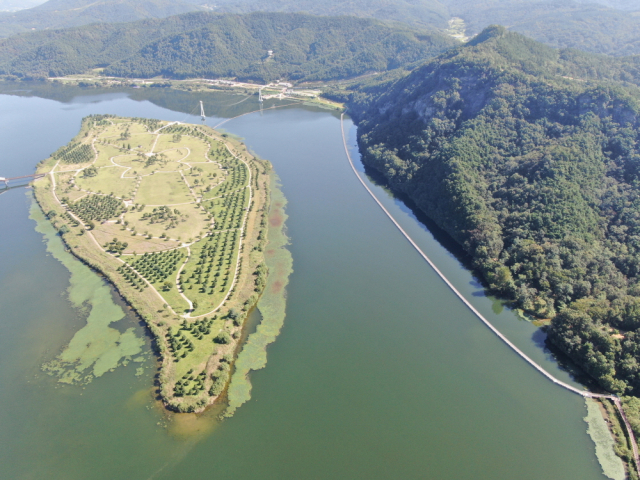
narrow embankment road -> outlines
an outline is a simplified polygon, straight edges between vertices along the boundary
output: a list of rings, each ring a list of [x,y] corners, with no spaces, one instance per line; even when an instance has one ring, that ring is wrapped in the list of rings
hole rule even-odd
[[[618,397],[614,395],[600,394],[576,388],[556,378],[544,369],[522,351],[497,329],[463,296],[420,248],[384,206],[364,181],[356,169],[348,149],[344,127],[344,112],[341,116],[341,131],[346,155],[352,169],[359,181],[388,217],[416,250],[453,292],[486,326],[506,344],[529,364],[554,383],[572,392],[584,397],[593,398],[605,398],[613,401],[617,408],[626,427],[633,451],[636,468],[640,474],[640,459],[637,444],[632,430]]]

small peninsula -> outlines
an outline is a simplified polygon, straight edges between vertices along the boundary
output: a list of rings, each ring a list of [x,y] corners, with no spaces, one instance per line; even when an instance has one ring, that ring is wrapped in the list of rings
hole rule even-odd
[[[160,358],[160,394],[166,407],[177,412],[199,412],[215,401],[226,389],[232,365],[239,349],[244,321],[266,284],[267,270],[264,257],[270,194],[271,164],[250,154],[241,142],[206,126],[139,118],[124,118],[111,115],[94,115],[84,118],[79,135],[39,164],[37,172],[47,175],[34,183],[35,198],[73,254],[105,276],[144,320],[155,338]]]

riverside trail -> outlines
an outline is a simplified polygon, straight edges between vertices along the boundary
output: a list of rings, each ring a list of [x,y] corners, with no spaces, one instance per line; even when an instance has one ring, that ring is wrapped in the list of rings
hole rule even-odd
[[[423,258],[461,301],[499,338],[516,353],[548,379],[554,383],[572,392],[587,398],[609,399],[615,404],[626,428],[633,452],[636,470],[640,475],[640,457],[636,441],[630,424],[623,410],[619,397],[612,395],[595,393],[587,390],[580,390],[556,378],[544,369],[515,345],[481,314],[455,287],[420,248],[389,212],[363,180],[356,169],[348,149],[344,128],[344,113],[342,113],[340,126],[346,155],[354,173],[362,185],[397,228]]]

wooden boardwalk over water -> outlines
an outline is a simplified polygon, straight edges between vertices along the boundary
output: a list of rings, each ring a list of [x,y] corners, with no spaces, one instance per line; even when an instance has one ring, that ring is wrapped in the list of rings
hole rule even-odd
[[[523,359],[547,378],[554,383],[572,392],[587,398],[593,398],[608,399],[613,401],[625,425],[630,441],[633,452],[636,469],[640,475],[640,456],[635,438],[629,422],[624,412],[619,398],[615,395],[594,393],[587,390],[581,390],[556,378],[544,369],[516,346],[484,317],[453,285],[420,248],[383,205],[364,181],[356,169],[349,152],[346,140],[343,121],[344,113],[341,116],[341,130],[345,151],[351,167],[357,178],[378,205],[404,236],[416,250],[463,303],[497,336]]]

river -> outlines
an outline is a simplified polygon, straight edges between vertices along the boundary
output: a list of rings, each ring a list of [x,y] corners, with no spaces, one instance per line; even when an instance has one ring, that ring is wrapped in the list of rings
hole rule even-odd
[[[142,344],[140,355],[84,385],[64,385],[41,371],[85,324],[92,306],[78,307],[69,302],[70,271],[57,257],[65,254],[55,237],[45,244],[27,189],[13,189],[0,195],[0,478],[7,479],[352,479],[604,479],[587,429],[584,399],[549,382],[502,343],[449,290],[378,207],[351,171],[342,143],[339,112],[297,104],[243,116],[225,123],[223,129],[243,138],[252,151],[273,163],[288,201],[287,225],[294,268],[288,289],[287,314],[282,333],[269,349],[267,367],[252,374],[252,398],[230,418],[218,423],[212,414],[200,418],[167,416],[154,399],[155,364],[146,330],[111,291],[110,308],[119,308],[121,318],[109,325],[120,333],[133,332]],[[0,176],[21,176],[76,134],[82,117],[94,112],[195,122],[200,118],[187,114],[204,98],[209,126],[258,107],[257,100],[220,94],[199,95],[156,89],[103,91],[26,85],[4,86],[0,96]],[[526,353],[563,381],[573,382],[543,347],[540,331],[486,295],[438,231],[432,233],[406,205],[369,180],[369,184],[397,220],[473,305]],[[355,144],[355,126],[346,118],[348,142],[358,169],[362,170]],[[95,273],[80,271],[73,274],[99,283],[108,290]]]

